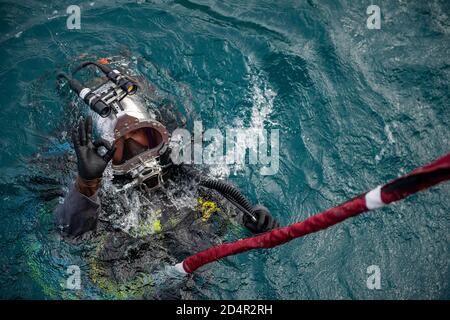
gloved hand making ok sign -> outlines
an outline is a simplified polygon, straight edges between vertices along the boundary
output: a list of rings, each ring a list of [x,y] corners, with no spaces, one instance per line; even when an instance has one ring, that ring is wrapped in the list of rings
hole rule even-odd
[[[92,180],[101,178],[108,163],[113,157],[115,150],[115,146],[111,146],[106,140],[100,139],[94,142],[92,140],[92,117],[90,116],[85,121],[81,119],[77,128],[72,131],[72,138],[77,158],[78,173],[79,177],[85,180]],[[108,150],[103,156],[98,153],[98,149],[102,146]]]

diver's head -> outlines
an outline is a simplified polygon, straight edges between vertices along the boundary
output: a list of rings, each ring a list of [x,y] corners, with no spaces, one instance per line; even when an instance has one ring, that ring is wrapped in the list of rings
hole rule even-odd
[[[149,114],[145,97],[141,96],[137,90],[139,86],[136,78],[129,76],[127,72],[122,72],[101,63],[89,61],[83,63],[74,70],[70,76],[62,72],[58,74],[58,79],[65,79],[71,87],[90,108],[94,112],[98,115],[95,119],[97,129],[102,139],[115,144],[116,148],[112,163],[112,170],[114,177],[130,179],[136,184],[141,184],[155,175],[160,179],[161,171],[160,156],[164,154],[168,148],[169,135],[166,128]],[[85,86],[73,77],[75,73],[84,68],[93,65],[105,75],[91,80],[90,85]]]
[[[111,165],[114,181],[117,186],[133,186],[140,185],[145,182],[147,186],[160,185],[163,165],[161,164],[160,157],[167,151],[168,147],[169,134],[165,126],[156,120],[154,115],[149,112],[144,97],[138,94],[130,96],[126,96],[112,105],[112,113],[107,117],[103,117],[99,116],[95,117],[97,129],[102,138],[115,145],[116,151],[114,154]]]

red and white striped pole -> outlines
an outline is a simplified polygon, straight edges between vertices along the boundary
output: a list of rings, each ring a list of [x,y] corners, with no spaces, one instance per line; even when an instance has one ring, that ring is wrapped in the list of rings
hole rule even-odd
[[[376,209],[402,199],[417,192],[428,188],[439,183],[450,179],[450,153],[423,167],[416,169],[408,174],[392,181],[384,186],[380,186],[366,193],[360,195],[340,205],[310,217],[303,221],[256,236],[239,240],[231,243],[227,243],[207,249],[196,254],[188,257],[178,264],[174,268],[182,273],[190,273],[207,264],[218,260],[228,256],[259,248],[271,248],[285,243],[297,238],[332,226],[344,220],[370,210]]]

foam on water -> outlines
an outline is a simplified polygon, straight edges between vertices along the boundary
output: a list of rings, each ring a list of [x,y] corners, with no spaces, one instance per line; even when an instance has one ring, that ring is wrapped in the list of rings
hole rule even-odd
[[[274,101],[277,93],[272,89],[270,85],[261,74],[251,74],[249,84],[250,97],[252,106],[249,120],[238,117],[232,121],[232,129],[242,129],[247,130],[243,137],[239,135],[231,144],[235,151],[234,159],[244,159],[244,161],[235,161],[238,163],[227,164],[223,160],[221,164],[210,166],[212,176],[223,179],[227,177],[231,174],[236,175],[244,172],[247,167],[254,164],[249,164],[249,160],[246,158],[246,154],[252,152],[257,154],[259,150],[258,143],[267,143],[267,138],[264,134],[266,129],[270,129],[274,124],[270,117],[274,107]],[[213,142],[218,146],[218,142]]]

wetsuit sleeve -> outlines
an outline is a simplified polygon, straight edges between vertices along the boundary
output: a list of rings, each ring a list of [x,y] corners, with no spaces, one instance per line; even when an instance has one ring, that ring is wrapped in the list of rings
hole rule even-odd
[[[73,186],[65,198],[63,203],[59,205],[56,211],[56,218],[59,229],[65,234],[72,236],[77,236],[91,230],[95,229],[100,211],[100,202],[96,193],[90,197],[88,197],[82,194]]]

